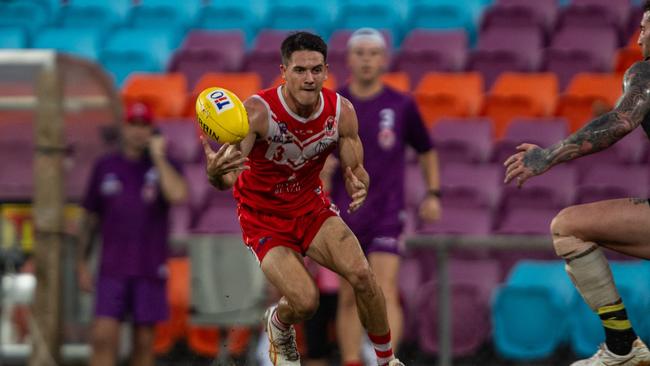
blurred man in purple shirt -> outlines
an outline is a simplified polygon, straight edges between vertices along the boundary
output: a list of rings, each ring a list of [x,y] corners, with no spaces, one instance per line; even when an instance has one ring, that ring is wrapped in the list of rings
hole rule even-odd
[[[85,210],[81,227],[77,269],[79,286],[83,291],[95,291],[95,317],[92,329],[92,347],[91,366],[116,365],[120,322],[128,318],[134,323],[133,352],[130,365],[154,366],[153,341],[155,323],[167,319],[168,309],[166,290],[166,268],[168,232],[168,213],[170,205],[184,201],[187,195],[187,187],[180,170],[180,166],[165,157],[165,139],[155,133],[151,111],[145,104],[135,103],[128,108],[126,121],[121,128],[121,150],[100,158],[95,164],[82,206]],[[88,265],[94,234],[100,231],[102,246],[97,277],[94,281]]]
[[[400,259],[400,236],[402,232],[405,203],[404,196],[405,147],[410,146],[417,152],[428,191],[420,206],[419,215],[423,220],[435,220],[440,216],[438,160],[428,133],[412,98],[383,84],[380,79],[388,64],[387,46],[383,37],[376,29],[363,28],[354,32],[348,43],[348,62],[351,72],[350,83],[338,92],[349,99],[355,108],[359,121],[359,134],[364,145],[365,157],[364,165],[373,180],[365,203],[353,216],[341,210],[341,216],[357,236],[381,287],[385,295],[394,350],[399,345],[402,329],[402,313],[399,301],[397,282]],[[339,343],[344,366],[360,365],[360,352],[362,329],[355,309],[355,299],[349,285],[341,281],[337,321]],[[332,177],[331,196],[338,207],[347,207],[349,202],[341,175],[337,173]]]

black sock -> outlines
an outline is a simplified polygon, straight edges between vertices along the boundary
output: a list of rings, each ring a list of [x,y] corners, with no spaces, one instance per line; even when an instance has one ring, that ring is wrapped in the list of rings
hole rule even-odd
[[[598,309],[598,314],[605,330],[606,342],[607,348],[612,352],[618,355],[627,355],[631,350],[632,344],[637,337],[628,319],[624,304],[622,302],[617,304],[604,306]]]

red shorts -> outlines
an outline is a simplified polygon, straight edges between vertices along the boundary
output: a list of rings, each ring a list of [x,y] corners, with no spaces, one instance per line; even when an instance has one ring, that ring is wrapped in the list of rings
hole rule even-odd
[[[254,210],[246,206],[238,205],[239,220],[242,228],[244,242],[255,254],[260,264],[268,251],[274,247],[281,246],[289,248],[304,256],[314,238],[323,224],[329,217],[338,216],[336,211],[325,206],[297,218],[283,218],[275,215]]]

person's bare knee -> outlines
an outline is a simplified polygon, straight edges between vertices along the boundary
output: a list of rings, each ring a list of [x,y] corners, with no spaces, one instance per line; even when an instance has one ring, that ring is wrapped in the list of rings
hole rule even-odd
[[[91,337],[91,342],[94,352],[99,353],[113,353],[117,351],[118,341],[117,336],[111,331],[103,327],[98,323],[93,329]]]
[[[292,297],[289,301],[292,308],[296,316],[302,320],[306,320],[312,318],[319,306],[319,294],[318,289],[314,286],[308,286],[301,293],[296,296]]]
[[[355,294],[359,294],[374,293],[378,287],[376,283],[375,277],[367,262],[365,264],[357,266],[349,271],[347,275],[346,274],[346,279],[349,283],[353,289]]]
[[[153,347],[154,335],[153,329],[150,327],[137,327],[133,341],[134,351],[141,353],[147,353],[152,352]]]

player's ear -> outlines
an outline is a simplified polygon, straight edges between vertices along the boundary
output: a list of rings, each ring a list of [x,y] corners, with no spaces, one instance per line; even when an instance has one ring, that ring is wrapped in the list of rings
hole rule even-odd
[[[280,67],[281,75],[283,80],[286,80],[286,75],[287,69],[283,62],[281,65],[280,63]]]

